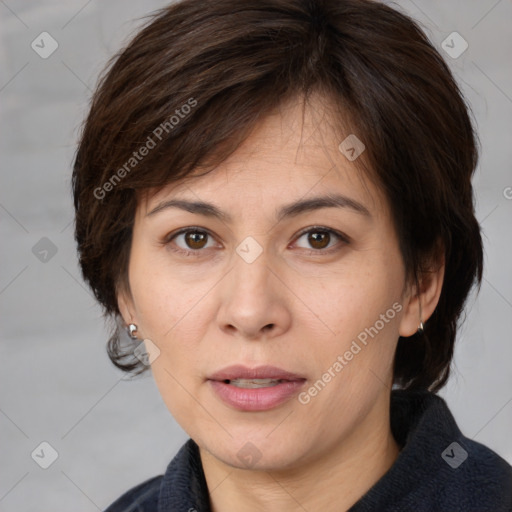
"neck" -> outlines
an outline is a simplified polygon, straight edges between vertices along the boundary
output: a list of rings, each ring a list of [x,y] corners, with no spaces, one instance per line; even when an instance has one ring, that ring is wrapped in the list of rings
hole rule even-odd
[[[365,494],[390,468],[399,454],[399,448],[390,430],[389,402],[385,410],[374,410],[370,412],[363,423],[358,425],[347,438],[341,440],[324,453],[317,454],[314,459],[303,460],[291,469],[259,471],[234,468],[222,462],[200,447],[200,451],[204,471],[210,494],[211,508],[213,512],[224,512],[228,510],[236,510],[240,512],[254,512],[263,510],[284,512],[302,510],[321,510],[325,512],[338,512],[347,510]],[[380,430],[377,425],[384,425]]]

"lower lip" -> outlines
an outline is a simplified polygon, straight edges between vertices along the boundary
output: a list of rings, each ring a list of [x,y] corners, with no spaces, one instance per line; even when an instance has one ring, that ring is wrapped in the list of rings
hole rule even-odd
[[[216,393],[225,403],[239,410],[246,411],[262,411],[274,408],[289,400],[293,396],[304,386],[306,380],[294,381],[287,381],[273,386],[258,388],[240,388],[224,382],[210,380],[209,382]]]

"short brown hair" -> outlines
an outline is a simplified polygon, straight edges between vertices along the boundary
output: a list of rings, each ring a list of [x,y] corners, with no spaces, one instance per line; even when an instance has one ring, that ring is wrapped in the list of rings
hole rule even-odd
[[[448,378],[458,320],[473,284],[482,282],[483,251],[480,228],[475,218],[471,180],[477,161],[476,139],[464,99],[447,65],[416,23],[407,16],[377,1],[361,0],[183,0],[155,13],[125,48],[113,57],[101,77],[79,140],[72,180],[76,218],[75,234],[83,276],[107,314],[119,319],[116,289],[126,282],[133,222],[139,194],[184,178],[205,163],[220,163],[236,149],[262,117],[293,96],[308,98],[313,91],[328,95],[366,145],[365,157],[371,177],[388,199],[408,275],[418,280],[441,246],[444,252],[445,278],[439,302],[423,333],[398,341],[394,367],[394,383],[408,389],[427,388],[437,392]],[[123,370],[137,372],[144,368],[130,350],[122,349],[120,322],[108,342],[108,352],[114,364]],[[150,141],[157,143],[140,159],[133,156],[144,146],[149,149]]]

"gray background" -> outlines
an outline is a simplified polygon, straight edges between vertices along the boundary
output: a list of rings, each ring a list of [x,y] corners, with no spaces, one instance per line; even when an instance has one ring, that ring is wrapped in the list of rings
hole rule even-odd
[[[100,69],[140,23],[136,19],[167,3],[155,0],[142,2],[78,0],[64,2],[0,0],[0,92],[2,185],[0,190],[1,246],[0,301],[1,310],[0,459],[0,511],[100,511],[131,486],[164,471],[168,462],[187,437],[166,410],[150,375],[129,382],[110,363],[105,352],[106,331],[97,305],[81,280],[76,260],[71,221],[70,170],[80,124]],[[457,345],[453,376],[441,395],[445,397],[464,434],[489,446],[512,464],[512,379],[511,364],[512,298],[511,248],[512,180],[512,76],[509,57],[512,53],[512,2],[508,0],[414,0],[403,0],[395,4],[421,22],[452,68],[472,108],[482,143],[481,161],[474,182],[477,195],[477,212],[485,234],[486,262],[485,278],[477,300],[473,296]],[[457,60],[445,55],[440,43],[457,30],[470,46]],[[42,59],[30,46],[42,31],[48,31],[60,46],[48,59]],[[58,459],[47,469],[40,468],[30,455],[45,440],[58,452]],[[58,252],[36,257],[32,248],[46,236]]]

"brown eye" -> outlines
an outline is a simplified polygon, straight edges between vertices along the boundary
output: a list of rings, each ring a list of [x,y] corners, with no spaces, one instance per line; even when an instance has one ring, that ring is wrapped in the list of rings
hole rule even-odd
[[[323,249],[329,245],[330,239],[330,234],[327,232],[315,231],[313,232],[309,232],[308,237],[308,241],[311,246],[316,249]]]
[[[341,249],[345,245],[350,244],[350,239],[342,233],[332,229],[328,228],[313,227],[303,231],[299,236],[296,242],[301,249],[310,249],[309,253],[313,255],[317,253],[320,255],[330,253]],[[305,240],[306,246],[303,241],[299,244],[300,239]]]
[[[208,237],[207,233],[196,231],[187,231],[184,235],[185,242],[190,249],[202,249],[207,241]]]
[[[214,240],[212,236],[206,231],[195,228],[185,228],[166,237],[163,243],[175,252],[188,256],[196,255],[197,256],[205,255],[213,246]]]

